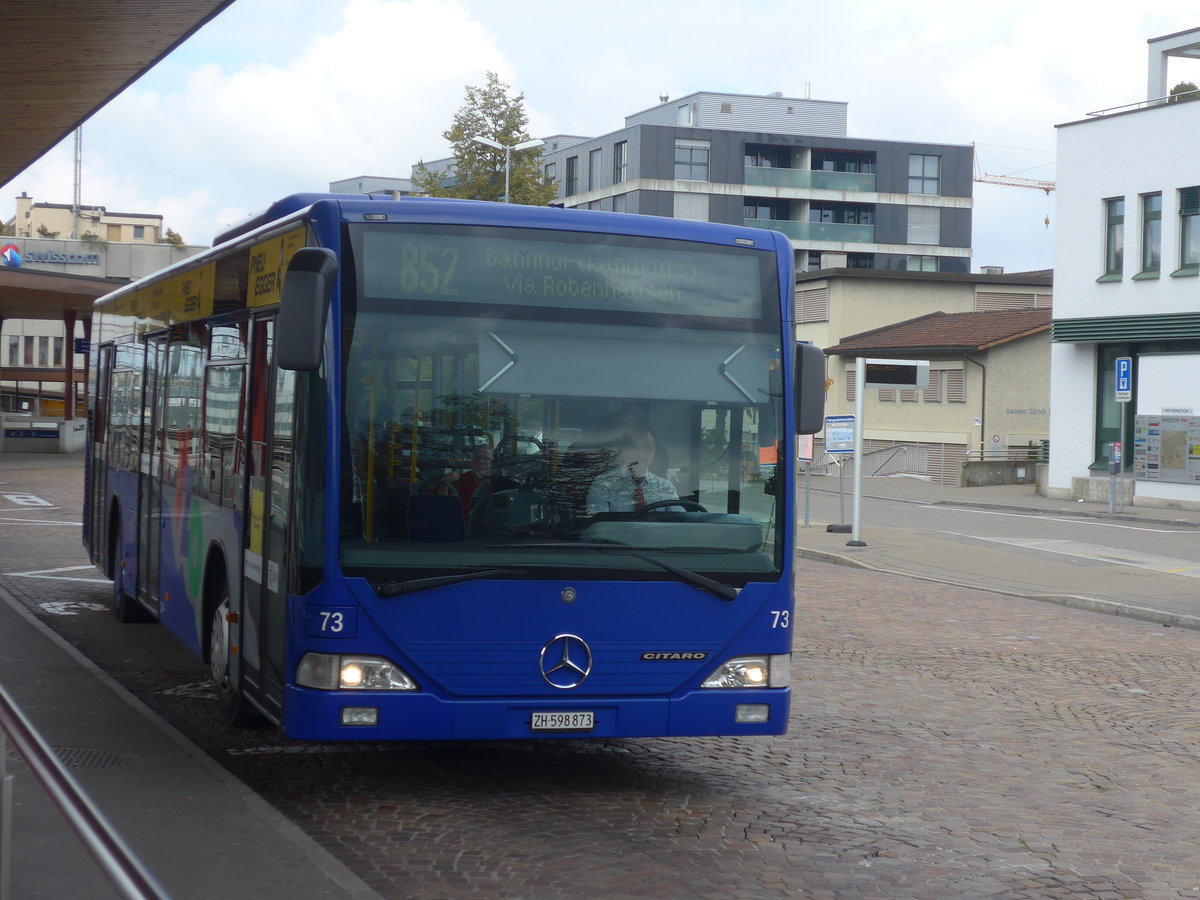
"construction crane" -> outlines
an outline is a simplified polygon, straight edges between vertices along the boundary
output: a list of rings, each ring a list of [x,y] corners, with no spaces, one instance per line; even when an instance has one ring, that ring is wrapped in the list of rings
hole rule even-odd
[[[981,183],[985,183],[1016,187],[1033,188],[1043,190],[1048,200],[1051,192],[1056,189],[1056,182],[1005,175],[996,175],[983,172],[979,160],[978,152],[973,152],[974,176],[973,181]],[[1048,212],[1044,219],[1044,224],[1048,229],[1050,222]],[[974,151],[976,146],[973,141],[972,146]]]
[[[1005,175],[996,175],[985,173],[981,169],[978,152],[973,152],[974,170],[974,182],[997,184],[1009,186],[1042,189],[1048,196],[1056,187],[1056,183],[1052,181],[1038,180]],[[973,141],[972,146],[974,151],[976,146]]]

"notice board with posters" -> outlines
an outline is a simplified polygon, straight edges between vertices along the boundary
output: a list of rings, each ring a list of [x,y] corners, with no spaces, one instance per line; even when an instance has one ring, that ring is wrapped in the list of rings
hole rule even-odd
[[[1135,478],[1151,481],[1200,484],[1200,416],[1166,415],[1136,415],[1134,422],[1133,445],[1133,470]]]

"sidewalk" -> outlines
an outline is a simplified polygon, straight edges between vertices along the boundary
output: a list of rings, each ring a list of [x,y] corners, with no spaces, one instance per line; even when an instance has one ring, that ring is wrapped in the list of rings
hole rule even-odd
[[[860,537],[866,546],[848,546],[852,534],[826,531],[826,523],[813,519],[808,527],[797,528],[798,556],[807,559],[881,571],[1011,595],[1033,598],[1170,625],[1200,628],[1200,581],[1162,565],[1156,572],[1155,558],[1113,549],[1104,556],[1045,552],[1004,542],[965,537],[946,531],[875,527],[865,517]],[[926,505],[966,507],[1002,513],[1093,519],[1113,524],[1137,524],[1173,530],[1195,529],[1197,549],[1194,557],[1200,575],[1200,511],[1130,506],[1111,514],[1106,504],[1050,499],[1036,494],[1032,485],[1005,485],[962,488],[909,477],[878,477],[863,479],[863,497]],[[814,490],[837,493],[836,479],[814,478]],[[851,497],[846,496],[847,522],[851,522]]]
[[[22,603],[0,586],[0,683],[107,820],[172,900],[284,896],[300,900],[375,899],[379,896],[324,849],[147,708],[29,612]],[[22,898],[114,898],[118,896],[13,747],[6,740],[5,769],[13,778],[11,896]],[[0,454],[0,486],[16,469],[82,467],[80,455]],[[5,540],[7,526],[0,524],[0,540]]]

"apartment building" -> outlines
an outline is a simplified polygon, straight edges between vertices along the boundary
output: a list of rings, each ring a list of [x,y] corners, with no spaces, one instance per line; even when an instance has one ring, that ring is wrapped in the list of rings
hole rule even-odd
[[[23,191],[16,199],[15,217],[9,222],[10,234],[18,237],[81,240],[99,242],[110,242],[154,244],[163,241],[165,232],[162,215],[110,212],[103,206],[75,206],[71,204],[37,203]]]
[[[974,148],[970,146],[872,140],[847,137],[847,103],[785,97],[699,92],[674,100],[662,96],[658,105],[626,117],[624,128],[599,137],[547,142],[542,154],[545,173],[559,184],[558,200],[562,205],[745,225],[781,231],[795,247],[797,272],[837,267],[935,272],[970,272]]]

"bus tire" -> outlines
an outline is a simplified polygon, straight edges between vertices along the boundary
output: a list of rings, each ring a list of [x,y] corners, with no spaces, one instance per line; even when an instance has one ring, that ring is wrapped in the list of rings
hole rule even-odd
[[[231,674],[231,647],[229,614],[231,609],[230,595],[226,579],[222,576],[215,592],[209,631],[208,654],[211,677],[216,685],[220,712],[225,724],[238,728],[262,727],[268,724],[264,716],[246,700]]]
[[[109,573],[113,583],[112,608],[116,619],[123,623],[139,623],[151,621],[151,617],[139,603],[125,592],[121,579],[122,570],[120,565],[121,523],[119,514],[114,512],[109,530]]]

